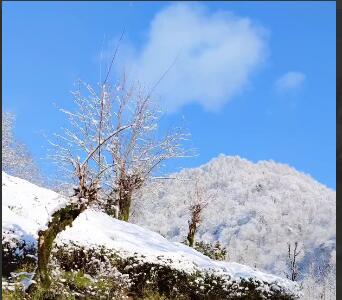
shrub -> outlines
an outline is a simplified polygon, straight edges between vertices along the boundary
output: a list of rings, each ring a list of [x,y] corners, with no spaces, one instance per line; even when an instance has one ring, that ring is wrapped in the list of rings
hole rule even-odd
[[[194,249],[198,251],[212,259],[221,261],[228,260],[228,256],[227,249],[222,245],[218,241],[214,244],[202,241],[198,241],[200,242],[195,242]]]
[[[98,249],[86,249],[75,246],[69,249],[66,245],[58,248],[53,255],[58,259],[61,269],[71,271],[80,270],[88,274],[97,271],[106,275],[106,269],[114,268],[119,275],[115,278],[125,278],[127,295],[133,296],[133,299],[159,299],[202,300],[209,299],[213,300],[232,299],[295,299],[294,295],[289,295],[279,286],[275,284],[271,285],[258,280],[246,280],[242,279],[238,282],[234,280],[227,275],[217,274],[201,271],[196,271],[188,273],[180,269],[174,268],[164,257],[160,256],[156,262],[148,262],[144,260],[144,256],[137,254],[133,256],[124,258],[119,256],[115,251],[106,249],[102,247]],[[220,258],[216,253],[216,257]]]
[[[254,299],[281,299],[285,300],[296,299],[294,295],[290,294],[277,284],[269,284],[260,280],[245,279],[235,280],[225,273],[195,269],[189,273],[180,268],[175,267],[171,259],[160,256],[152,261],[147,261],[143,255],[136,254],[129,257],[123,257],[113,250],[102,247],[89,249],[70,244],[56,245],[52,253],[51,263],[49,267],[51,271],[52,283],[50,290],[46,292],[38,289],[31,295],[27,295],[23,298],[16,297],[15,299],[43,300],[52,299],[136,299],[164,300],[168,299],[191,300]],[[7,300],[14,299],[14,297],[7,296]]]
[[[35,267],[36,263],[36,254],[37,252],[35,246],[30,244],[26,244],[25,241],[9,240],[4,241],[3,237],[2,244],[2,276],[9,277],[11,272],[17,271],[19,269],[23,267],[26,269],[28,268],[31,270]]]

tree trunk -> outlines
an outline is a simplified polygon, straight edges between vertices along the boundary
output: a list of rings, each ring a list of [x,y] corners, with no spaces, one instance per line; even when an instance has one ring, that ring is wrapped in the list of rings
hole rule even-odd
[[[196,228],[196,224],[192,223],[190,224],[189,225],[189,230],[187,238],[188,242],[190,247],[193,247],[195,238]]]
[[[129,192],[127,193],[123,193],[120,198],[119,203],[119,218],[120,220],[128,222],[129,218],[131,203],[132,194]]]
[[[64,230],[67,226],[71,226],[73,221],[77,218],[81,212],[85,210],[85,207],[76,207],[75,204],[70,204],[64,208],[60,209],[52,215],[52,221],[50,221],[46,230],[42,230],[38,232],[39,237],[38,242],[38,265],[34,280],[39,281],[40,285],[43,289],[48,290],[51,284],[51,280],[49,274],[48,265],[53,244],[57,234]]]

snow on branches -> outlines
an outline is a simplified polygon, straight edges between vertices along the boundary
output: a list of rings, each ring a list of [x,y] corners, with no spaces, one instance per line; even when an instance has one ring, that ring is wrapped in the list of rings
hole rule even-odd
[[[42,184],[42,179],[39,170],[31,154],[27,148],[24,144],[18,141],[14,135],[14,131],[15,115],[11,113],[7,112],[3,112],[2,115],[2,170],[6,172],[11,175],[16,176],[20,178],[25,179],[37,184]]]

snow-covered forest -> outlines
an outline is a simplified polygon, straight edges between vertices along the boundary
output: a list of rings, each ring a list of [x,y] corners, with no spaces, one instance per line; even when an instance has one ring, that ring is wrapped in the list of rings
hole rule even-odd
[[[170,175],[173,180],[152,182],[151,186],[146,186],[146,191],[136,195],[138,199],[135,204],[132,216],[133,222],[153,230],[174,241],[183,241],[187,236],[189,215],[189,192],[195,189],[196,182],[200,181],[205,192],[203,197],[210,198],[208,205],[203,211],[203,217],[197,233],[197,239],[213,243],[217,240],[227,248],[229,260],[249,265],[278,275],[290,277],[291,271],[288,255],[288,245],[294,246],[297,241],[300,254],[297,259],[298,267],[298,281],[303,284],[309,294],[306,299],[313,299],[313,295],[326,294],[327,299],[331,299],[335,296],[336,246],[336,192],[321,184],[308,175],[299,172],[285,164],[268,161],[253,163],[245,159],[221,155],[204,165],[194,169],[189,169]]]

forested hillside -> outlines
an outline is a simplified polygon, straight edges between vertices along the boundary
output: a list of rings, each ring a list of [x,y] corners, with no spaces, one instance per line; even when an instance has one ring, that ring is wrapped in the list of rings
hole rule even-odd
[[[188,232],[189,208],[189,195],[195,188],[196,183],[200,182],[204,196],[209,202],[202,214],[202,218],[197,234],[197,239],[211,242],[219,240],[227,249],[230,260],[257,267],[282,276],[290,275],[288,252],[288,244],[293,248],[297,241],[300,252],[297,258],[299,271],[298,280],[315,277],[318,281],[334,268],[336,252],[335,248],[336,242],[336,193],[318,182],[308,175],[299,172],[287,165],[268,161],[253,163],[239,157],[232,157],[221,155],[203,166],[192,169],[186,169],[176,174],[172,174],[168,180],[156,180],[148,186],[142,194],[136,196],[135,208],[132,217],[136,223],[157,231],[166,237],[176,241],[185,241]]]

